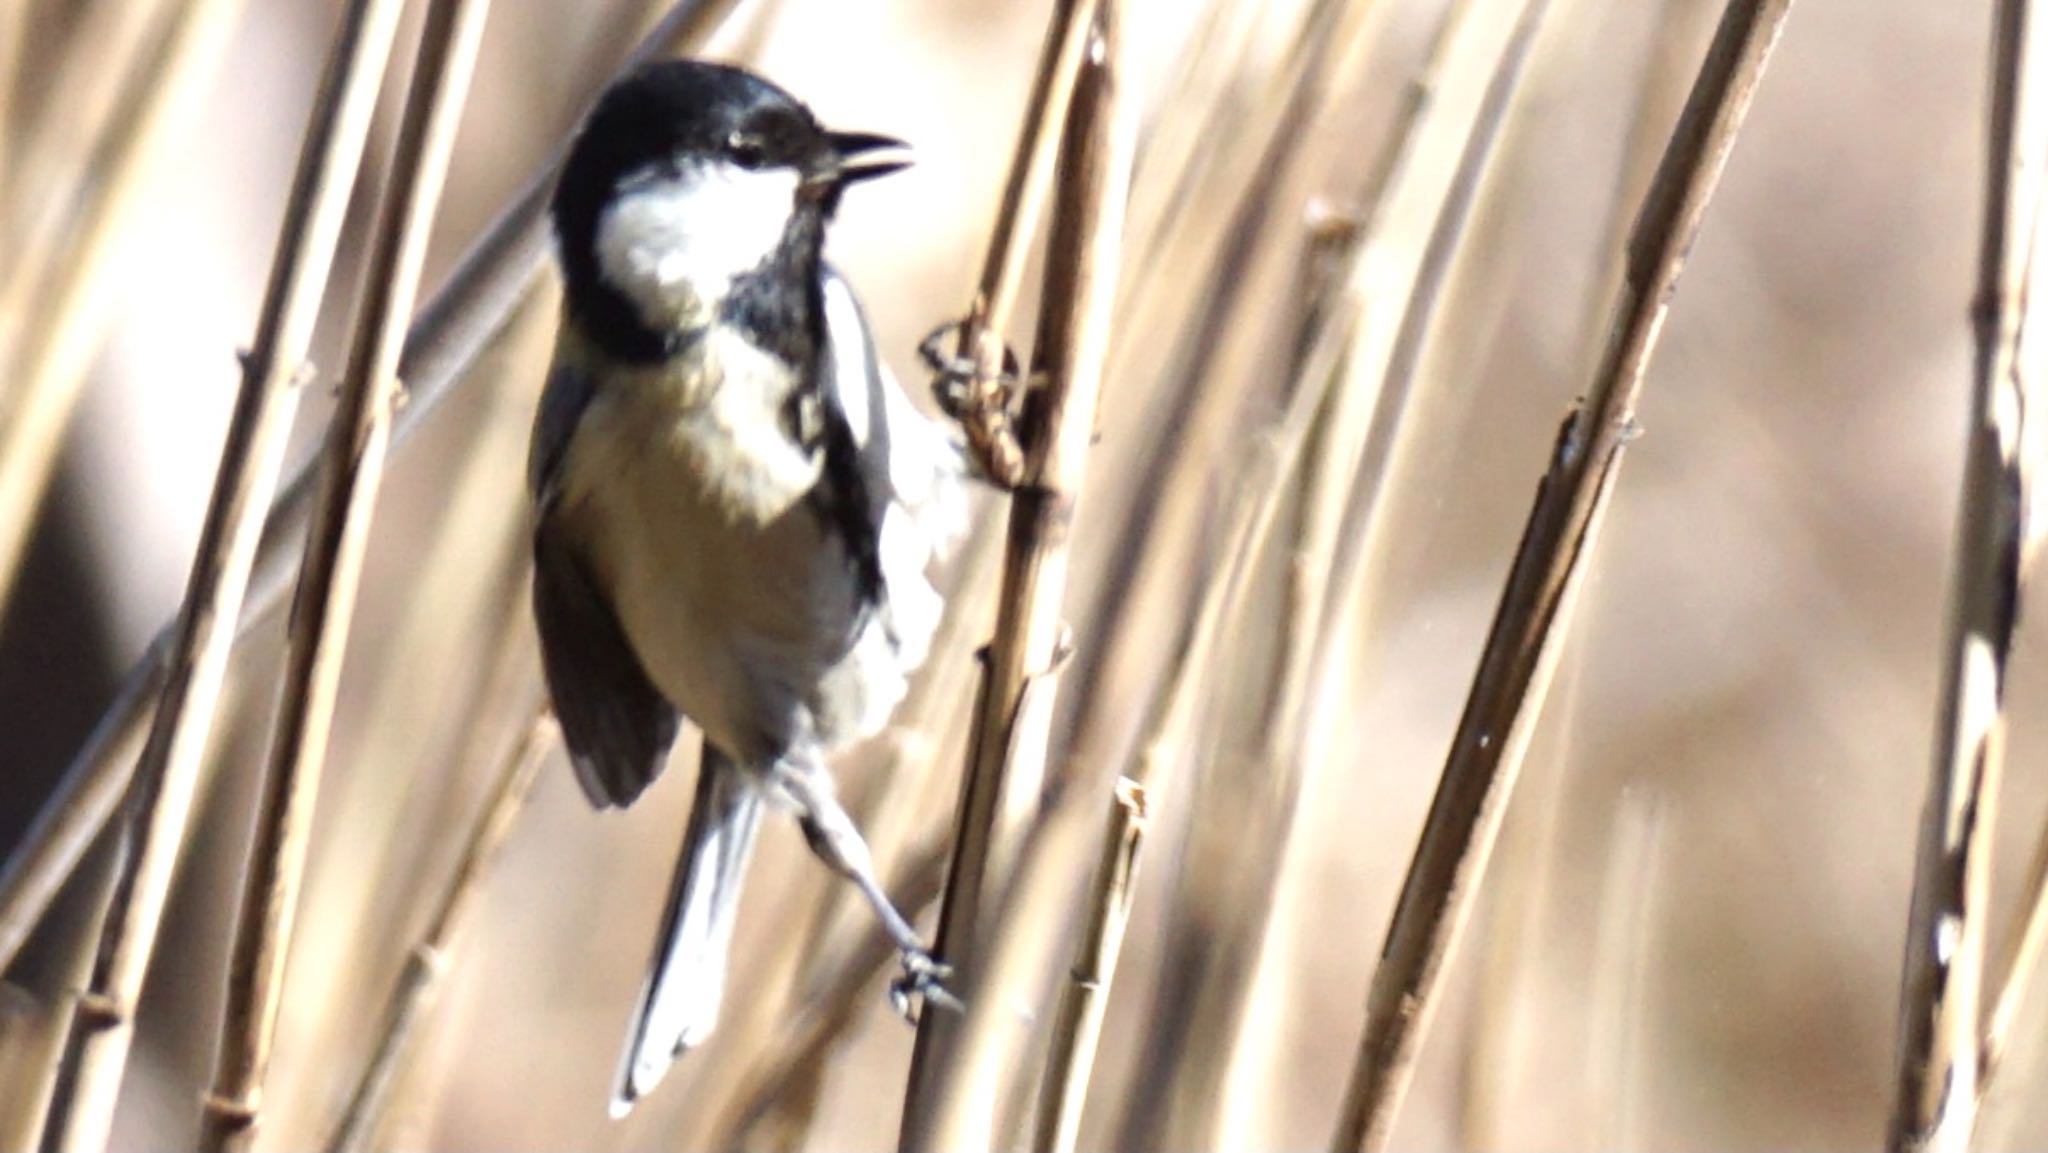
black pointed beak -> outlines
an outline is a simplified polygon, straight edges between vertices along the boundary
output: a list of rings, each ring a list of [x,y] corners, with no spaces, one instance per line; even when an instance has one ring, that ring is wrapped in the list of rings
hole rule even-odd
[[[830,133],[827,138],[833,149],[836,162],[830,174],[833,184],[842,186],[890,175],[910,166],[909,146],[898,139],[879,135],[859,133]]]

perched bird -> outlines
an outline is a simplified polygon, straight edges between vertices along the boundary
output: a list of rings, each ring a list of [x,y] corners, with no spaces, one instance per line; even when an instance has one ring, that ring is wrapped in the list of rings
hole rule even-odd
[[[826,228],[848,186],[904,168],[903,145],[886,137],[828,131],[789,93],[737,67],[669,60],[637,69],[605,92],[572,146],[550,208],[565,297],[554,359],[534,427],[528,478],[535,503],[533,603],[550,692],[581,787],[597,807],[628,806],[660,773],[685,716],[703,733],[702,765],[669,902],[618,1075],[612,1111],[620,1116],[715,1025],[743,876],[764,807],[791,809],[816,855],[859,887],[894,937],[906,970],[893,995],[942,998],[941,971],[879,884],[863,837],[835,796],[828,754],[881,729],[925,655],[944,603],[925,575],[964,521],[964,461],[957,443],[915,407],[880,363],[854,292],[821,257]]]

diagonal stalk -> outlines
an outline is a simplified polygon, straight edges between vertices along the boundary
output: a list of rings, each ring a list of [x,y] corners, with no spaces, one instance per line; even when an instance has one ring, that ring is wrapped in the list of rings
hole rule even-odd
[[[1634,410],[1680,275],[1788,11],[1791,0],[1731,0],[1637,220],[1607,346],[1587,398],[1565,421],[1525,529],[1371,984],[1366,1021],[1332,1149],[1386,1149],[1459,933],[1470,912],[1572,611],[1584,559],[1595,539],[1626,445],[1635,433]]]
[[[1036,797],[1043,779],[1053,700],[1065,641],[1061,607],[1066,588],[1072,527],[1083,485],[1110,339],[1136,124],[1134,95],[1119,89],[1128,82],[1115,0],[1098,0],[1093,33],[1063,132],[1034,365],[1044,384],[1029,393],[1021,425],[1025,482],[1012,497],[1009,542],[994,638],[984,670],[937,939],[937,956],[953,967],[960,992],[972,1006],[979,995],[984,904],[996,890],[990,863],[1012,839],[1004,797]],[[920,1022],[906,1094],[901,1139],[905,1149],[987,1148],[993,1141],[1000,1067],[965,1069],[955,1051],[968,1027],[958,1014],[926,1012]]]
[[[2042,30],[2030,0],[2001,0],[1997,8],[1991,82],[1986,195],[1975,306],[1977,353],[1950,597],[1951,603],[1931,779],[1922,821],[1902,980],[1896,1093],[1887,1144],[1891,1150],[1964,1150],[1971,1142],[1983,1088],[1981,1015],[1995,822],[2004,743],[2005,687],[2023,585],[2031,478],[2023,452],[2028,394],[2023,350],[2030,300],[2029,268],[2037,249],[2044,131],[2048,131],[2039,68]],[[2012,1007],[2000,1003],[1993,1028],[2007,1028]],[[1995,1058],[2002,1031],[1988,1047]],[[2022,930],[2022,949],[2034,927]]]
[[[102,1053],[97,1083],[67,1084],[60,1070],[60,1092],[83,1094],[68,1125],[45,1128],[48,1141],[72,1124],[88,1147],[100,1141],[125,1059],[134,1008],[219,703],[235,619],[240,615],[265,511],[275,490],[297,399],[296,384],[317,317],[401,6],[392,0],[364,0],[349,7],[336,37],[294,181],[253,347],[245,359],[244,374],[186,598],[169,656],[155,725],[141,760],[137,814],[148,814],[121,860],[92,982],[98,1010],[72,1026],[98,1032],[97,1044],[76,1033],[65,1045],[88,1045]]]
[[[208,1150],[248,1150],[261,1123],[262,1091],[282,998],[290,940],[351,621],[389,443],[391,414],[399,401],[398,361],[487,15],[490,0],[434,0],[428,12],[398,137],[394,166],[381,206],[339,401],[324,451],[321,490],[313,513],[286,646],[286,672],[259,801],[254,842],[231,956],[227,1002],[212,1088],[204,1099],[201,1147]]]

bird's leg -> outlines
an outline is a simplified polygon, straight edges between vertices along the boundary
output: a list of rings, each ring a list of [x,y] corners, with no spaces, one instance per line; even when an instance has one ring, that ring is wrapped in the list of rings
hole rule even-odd
[[[861,833],[836,796],[829,778],[822,772],[784,762],[777,765],[776,782],[797,804],[802,831],[816,857],[856,885],[873,909],[898,950],[904,974],[891,984],[890,998],[899,1013],[914,1021],[913,997],[946,1009],[958,1010],[962,1003],[944,988],[943,981],[952,974],[950,968],[938,962],[885,891],[876,875],[870,851]]]

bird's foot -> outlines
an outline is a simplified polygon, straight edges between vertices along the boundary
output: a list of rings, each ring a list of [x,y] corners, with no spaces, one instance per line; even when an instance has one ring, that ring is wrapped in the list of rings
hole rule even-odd
[[[952,968],[935,959],[929,952],[919,948],[902,950],[900,957],[904,973],[889,986],[889,1000],[895,1011],[907,1021],[915,1025],[919,1020],[917,1002],[935,1006],[945,1011],[958,1012],[965,1010],[963,1003],[945,988],[943,982],[953,976]]]
[[[944,323],[930,333],[919,346],[919,354],[934,375],[933,393],[943,411],[962,426],[977,465],[989,481],[1006,489],[1014,489],[1023,481],[1024,465],[1022,449],[1015,428],[1016,405],[1027,385],[1013,350],[1000,344],[1000,355],[979,356],[947,351],[948,340],[961,350],[977,340],[968,321]],[[986,339],[996,340],[993,334],[981,333]]]

